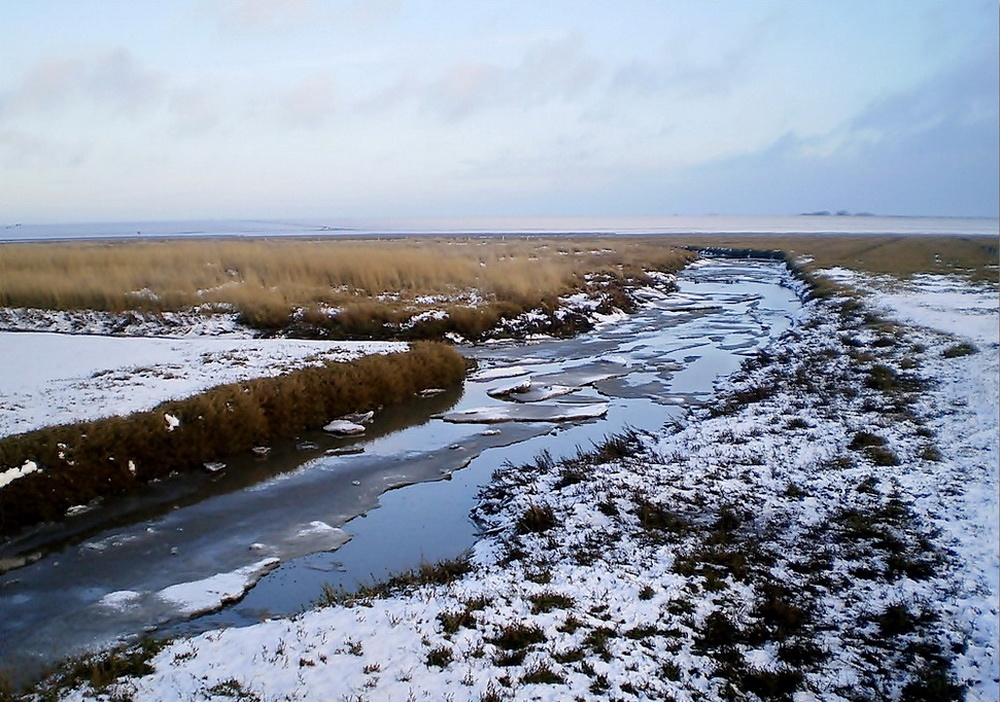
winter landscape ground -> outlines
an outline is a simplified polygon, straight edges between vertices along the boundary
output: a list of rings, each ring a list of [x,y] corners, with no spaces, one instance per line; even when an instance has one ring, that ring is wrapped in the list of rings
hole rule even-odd
[[[996,699],[1000,689],[997,653],[1000,520],[998,516],[998,302],[996,284],[972,283],[958,274],[879,277],[842,267],[820,271],[824,279],[846,286],[841,293],[809,300],[804,321],[717,386],[716,398],[667,432],[614,437],[573,459],[555,461],[542,454],[531,465],[503,467],[483,491],[475,513],[484,535],[467,558],[427,566],[365,591],[316,593],[321,606],[295,617],[134,648],[74,662],[31,692],[37,699],[228,700],[639,700],[785,699],[806,700]],[[108,606],[129,607],[128,592],[107,602]]]

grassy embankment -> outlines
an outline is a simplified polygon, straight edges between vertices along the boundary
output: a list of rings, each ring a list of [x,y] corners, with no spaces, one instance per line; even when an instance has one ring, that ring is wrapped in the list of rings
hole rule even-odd
[[[21,477],[0,490],[0,536],[40,521],[58,519],[72,506],[110,495],[120,494],[176,471],[184,471],[308,429],[317,429],[336,416],[401,402],[423,389],[450,386],[463,379],[466,361],[453,348],[439,343],[417,342],[408,352],[364,357],[354,361],[307,368],[278,376],[224,385],[186,399],[166,402],[150,411],[63,426],[50,427],[0,439],[0,468],[19,467],[32,460],[41,470]],[[165,415],[179,419],[179,424],[172,429]]]
[[[825,295],[841,288],[815,273],[820,270],[835,267],[842,267],[878,275],[907,279],[918,274],[944,274],[964,277],[977,282],[997,284],[1000,250],[997,238],[968,236],[836,235],[727,235],[682,237],[679,241],[685,245],[696,247],[725,247],[750,251],[781,251],[787,262],[797,268],[813,287],[814,294]]]
[[[627,287],[646,278],[644,270],[677,271],[695,257],[663,240],[532,238],[498,238],[377,240],[260,240],[46,243],[0,245],[0,306],[60,310],[154,313],[199,307],[207,311],[238,311],[243,322],[266,333],[280,332],[291,336],[350,339],[441,339],[450,331],[472,340],[483,338],[502,321],[532,309],[548,313],[548,322],[533,331],[572,334],[587,326],[584,319],[554,316],[558,296],[580,291],[596,293],[607,307],[630,308]],[[415,318],[423,311],[447,312]]]

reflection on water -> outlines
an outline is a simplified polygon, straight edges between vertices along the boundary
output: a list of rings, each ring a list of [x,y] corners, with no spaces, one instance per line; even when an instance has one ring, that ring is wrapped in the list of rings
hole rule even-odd
[[[543,449],[560,458],[628,427],[655,432],[683,418],[687,405],[710,400],[713,380],[736,369],[744,358],[791,326],[801,307],[781,266],[768,262],[706,261],[681,273],[679,293],[648,295],[648,304],[637,314],[575,339],[490,344],[463,350],[479,361],[482,372],[457,390],[379,411],[364,437],[338,438],[318,432],[272,448],[266,457],[248,456],[235,460],[222,473],[162,482],[144,495],[113,503],[58,526],[49,526],[3,544],[0,557],[36,557],[35,562],[0,576],[0,661],[27,674],[40,662],[141,632],[189,632],[222,625],[245,625],[269,616],[293,614],[317,601],[324,584],[351,588],[424,563],[457,556],[472,545],[477,531],[469,516],[479,489],[503,463],[528,463]],[[252,587],[243,599],[211,615],[186,620],[190,608],[173,596],[180,590],[211,603],[213,576],[220,573],[247,574],[241,587]],[[541,412],[561,421],[530,421],[483,424],[444,422],[439,415],[500,408],[505,413]],[[567,421],[567,409],[605,406],[602,418]],[[526,381],[524,401],[493,390]],[[499,379],[513,366],[520,366],[519,378]],[[232,592],[216,593],[219,606]]]

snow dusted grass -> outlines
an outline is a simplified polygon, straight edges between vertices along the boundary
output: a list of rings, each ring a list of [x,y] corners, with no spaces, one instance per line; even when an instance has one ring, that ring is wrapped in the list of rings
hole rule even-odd
[[[97,310],[112,314],[111,328],[148,327],[149,313],[178,313],[196,308],[205,313],[237,312],[242,323],[265,332],[320,338],[440,338],[449,331],[474,340],[503,321],[531,311],[547,316],[547,326],[572,333],[585,320],[555,316],[559,297],[586,290],[610,309],[626,301],[618,286],[644,277],[643,269],[676,272],[695,256],[661,240],[628,239],[572,241],[564,239],[487,237],[466,239],[320,240],[237,240],[0,244],[0,306],[15,309],[0,315],[5,325],[32,324],[31,329],[66,323],[60,315],[40,314],[36,310]],[[167,323],[183,323],[184,316],[166,314]]]
[[[693,413],[687,426],[668,435],[615,437],[589,454],[556,463],[543,454],[531,466],[504,466],[483,493],[476,513],[486,532],[466,564],[459,563],[352,597],[327,597],[328,606],[298,617],[180,640],[143,659],[149,665],[115,681],[89,684],[83,674],[58,693],[65,698],[178,699],[490,700],[651,699],[995,700],[997,696],[997,345],[974,334],[978,352],[955,357],[945,352],[963,339],[890,323],[853,301],[813,301],[810,318],[722,385],[717,403]],[[995,305],[978,319],[997,325]]]
[[[790,260],[800,261],[811,273],[835,267],[842,267],[873,274],[905,279],[917,274],[960,275],[977,281],[996,282],[998,270],[998,248],[996,236],[878,235],[811,235],[719,235],[683,238],[683,243],[711,247],[783,251]]]

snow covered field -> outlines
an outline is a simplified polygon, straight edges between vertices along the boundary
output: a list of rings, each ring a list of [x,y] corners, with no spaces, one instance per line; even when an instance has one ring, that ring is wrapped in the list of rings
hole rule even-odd
[[[472,571],[452,581],[307,612],[295,618],[206,634],[170,644],[152,660],[154,673],[124,680],[104,691],[138,700],[301,699],[404,700],[726,699],[739,689],[749,699],[781,694],[797,700],[942,699],[996,700],[1000,689],[998,665],[998,296],[946,278],[918,278],[911,286],[882,291],[880,281],[851,274],[852,284],[869,290],[868,304],[907,325],[899,328],[825,301],[809,303],[809,317],[765,355],[719,385],[719,398],[671,434],[608,442],[593,459],[506,469],[487,487],[476,513],[487,531],[473,553]],[[99,694],[89,687],[68,692],[66,699],[89,699]],[[976,351],[962,356],[953,352],[961,341],[974,343]]]
[[[191,336],[177,338],[117,337],[30,332],[0,332],[0,437],[53,425],[89,420],[147,410],[165,401],[187,397],[215,386],[253,378],[273,376],[310,365],[351,360],[367,354],[403,351],[408,344],[393,342],[341,342],[227,338]]]

